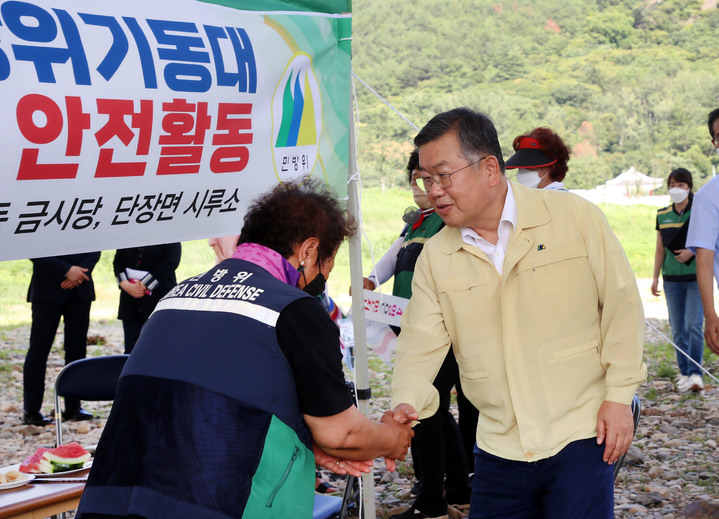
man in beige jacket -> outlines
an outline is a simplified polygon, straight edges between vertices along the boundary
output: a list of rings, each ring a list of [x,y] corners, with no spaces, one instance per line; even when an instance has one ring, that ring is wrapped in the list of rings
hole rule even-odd
[[[531,190],[507,180],[495,128],[487,117],[464,107],[436,115],[414,138],[420,154],[420,182],[447,227],[427,242],[415,268],[412,297],[402,320],[402,332],[397,343],[392,399],[394,416],[403,423],[433,415],[438,401],[432,382],[450,346],[454,349],[465,394],[480,411],[470,518],[613,518],[613,464],[628,450],[634,433],[630,404],[637,387],[647,377],[642,358],[644,330],[643,313],[635,279],[622,248],[601,211],[591,203],[566,192]]]

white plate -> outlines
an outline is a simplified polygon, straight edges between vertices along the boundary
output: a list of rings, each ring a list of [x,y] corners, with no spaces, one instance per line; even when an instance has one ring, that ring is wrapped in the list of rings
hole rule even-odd
[[[22,486],[26,484],[33,479],[35,476],[31,474],[23,474],[16,480],[11,482],[0,484],[0,490],[5,490],[14,488]]]
[[[68,475],[77,473],[85,470],[91,467],[93,461],[92,459],[85,462],[83,468],[66,471],[48,474],[46,473],[36,473],[34,477],[42,478],[46,478],[63,477]]]

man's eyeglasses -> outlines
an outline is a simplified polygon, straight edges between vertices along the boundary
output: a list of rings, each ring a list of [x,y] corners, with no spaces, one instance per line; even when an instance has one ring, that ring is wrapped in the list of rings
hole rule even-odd
[[[715,147],[719,147],[719,132],[718,134],[714,136],[711,140],[711,141]]]
[[[429,192],[435,183],[442,188],[445,189],[452,185],[451,178],[452,175],[484,160],[490,156],[485,156],[458,169],[449,173],[439,173],[429,176],[422,176],[417,179],[418,184],[425,192]]]

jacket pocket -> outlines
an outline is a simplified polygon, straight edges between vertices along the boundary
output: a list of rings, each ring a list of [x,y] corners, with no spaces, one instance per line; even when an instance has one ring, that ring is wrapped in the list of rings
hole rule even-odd
[[[300,451],[298,446],[295,446],[293,452],[287,465],[282,475],[274,487],[268,498],[266,505],[267,508],[271,508],[277,495],[284,485],[287,480],[298,457],[299,457]]]
[[[585,355],[589,355],[594,353],[598,353],[598,343],[595,339],[588,343],[565,349],[556,352],[547,360],[550,363],[560,362],[566,360],[571,360]]]
[[[481,357],[457,358],[460,374],[460,379],[464,393],[475,407],[493,417],[492,421],[502,420],[508,415],[507,406],[512,405],[504,375],[505,370],[500,356],[486,355]],[[510,425],[504,422],[500,429],[505,431]]]
[[[472,358],[466,359],[456,358],[462,378],[474,381],[480,381],[483,379],[488,379],[490,376],[490,372],[487,368],[486,364],[480,359]]]
[[[486,285],[486,281],[480,279],[463,277],[449,277],[443,279],[441,278],[436,280],[438,294],[453,292],[469,291],[479,286]]]
[[[528,255],[517,263],[517,272],[521,272],[559,263],[565,261],[587,257],[587,252],[583,243],[576,243],[572,244],[566,244],[554,250],[549,249],[537,250]]]
[[[564,420],[581,405],[599,405],[606,389],[604,379],[606,374],[601,361],[601,340],[597,330],[585,330],[560,339],[549,342],[541,348],[538,360],[538,364],[545,395],[545,400],[551,422]]]
[[[551,364],[565,361],[570,362],[574,360],[579,360],[583,356],[599,353],[600,341],[599,331],[595,329],[590,329],[573,333],[564,337],[551,341],[545,343],[540,349],[540,356],[539,360]]]

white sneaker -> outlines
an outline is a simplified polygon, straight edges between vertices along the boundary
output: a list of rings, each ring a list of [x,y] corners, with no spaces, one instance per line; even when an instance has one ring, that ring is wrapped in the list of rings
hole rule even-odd
[[[677,380],[677,391],[681,392],[685,392],[689,390],[690,388],[690,379],[689,377],[685,375],[681,375]]]
[[[689,389],[693,391],[702,391],[704,388],[703,381],[701,375],[697,374],[694,374],[689,377]]]

